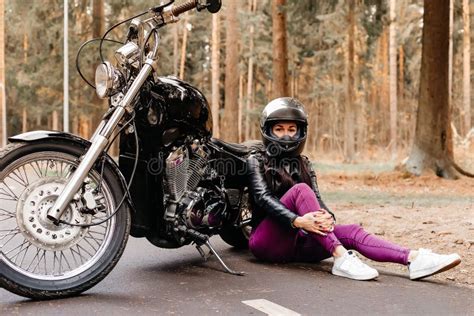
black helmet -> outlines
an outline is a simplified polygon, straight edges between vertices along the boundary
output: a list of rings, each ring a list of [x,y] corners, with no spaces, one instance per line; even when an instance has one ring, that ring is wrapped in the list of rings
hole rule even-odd
[[[278,156],[293,157],[298,156],[303,150],[306,141],[307,133],[307,115],[304,110],[304,106],[296,99],[288,97],[284,97],[275,99],[266,105],[261,114],[260,125],[261,132],[267,155],[274,157]],[[297,133],[293,137],[285,136],[281,138],[277,137],[272,131],[273,125],[279,121],[295,121],[298,127]]]

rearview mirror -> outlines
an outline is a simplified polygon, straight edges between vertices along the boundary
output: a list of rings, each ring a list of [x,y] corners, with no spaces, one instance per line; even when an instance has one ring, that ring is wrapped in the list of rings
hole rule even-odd
[[[207,0],[207,10],[211,13],[217,13],[220,9],[222,5],[222,1],[220,0]]]

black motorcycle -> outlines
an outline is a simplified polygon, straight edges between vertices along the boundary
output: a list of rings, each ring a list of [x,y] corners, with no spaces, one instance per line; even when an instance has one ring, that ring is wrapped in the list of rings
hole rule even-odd
[[[259,141],[237,144],[228,143],[212,137],[212,119],[209,104],[198,89],[174,77],[160,77],[156,75],[159,41],[158,32],[161,27],[177,21],[180,14],[195,8],[199,11],[206,9],[212,13],[219,12],[221,0],[190,0],[181,5],[175,5],[171,2],[151,9],[124,22],[131,21],[126,40],[115,53],[116,67],[105,60],[96,70],[95,87],[99,97],[109,99],[109,108],[90,141],[71,134],[49,131],[34,131],[9,138],[10,144],[0,152],[0,283],[3,288],[20,295],[36,299],[60,298],[75,295],[89,289],[103,279],[113,268],[123,253],[129,235],[145,238],[157,247],[176,248],[191,244],[195,245],[204,258],[213,253],[228,273],[241,274],[228,268],[209,242],[210,236],[218,234],[230,245],[241,248],[247,247],[251,215],[246,184],[246,157],[253,150],[262,148]],[[120,152],[118,164],[106,153],[117,135],[120,135]]]

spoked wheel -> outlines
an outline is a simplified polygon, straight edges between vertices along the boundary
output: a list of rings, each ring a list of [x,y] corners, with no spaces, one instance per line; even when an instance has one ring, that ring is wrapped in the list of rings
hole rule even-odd
[[[0,266],[0,284],[6,289],[23,296],[38,299],[60,298],[77,294],[86,290],[96,284],[110,272],[122,254],[127,241],[130,224],[130,215],[125,202],[115,216],[103,223],[93,226],[79,226],[99,222],[107,217],[114,211],[124,194],[119,180],[107,164],[97,170],[91,170],[80,191],[72,200],[61,219],[76,226],[65,224],[56,225],[45,216],[66,184],[68,178],[78,165],[78,158],[84,150],[71,144],[33,143],[33,144],[12,144],[0,153],[0,232],[1,261]]]

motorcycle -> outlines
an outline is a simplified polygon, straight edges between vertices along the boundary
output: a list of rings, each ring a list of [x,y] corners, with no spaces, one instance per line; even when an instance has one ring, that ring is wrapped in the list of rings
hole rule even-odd
[[[198,89],[183,81],[173,77],[162,77],[157,74],[159,39],[158,32],[162,27],[178,21],[182,13],[194,9],[218,13],[222,0],[189,0],[181,5],[175,5],[173,1],[153,8],[113,26],[101,40],[100,47],[110,30],[126,22],[130,22],[125,42],[115,53],[116,65],[104,60],[96,69],[95,88],[98,96],[109,100],[109,108],[89,141],[71,134],[54,131],[34,131],[10,137],[8,146],[0,151],[0,283],[3,288],[19,295],[35,299],[61,298],[76,295],[96,285],[112,270],[122,255],[129,236],[146,239],[159,248],[176,248],[194,244],[205,259],[213,253],[228,273],[242,275],[228,267],[210,243],[210,237],[219,234],[226,243],[239,248],[247,247],[250,230],[251,211],[246,178],[246,158],[252,151],[261,149],[262,145],[259,141],[234,144],[212,137],[212,119],[210,107],[204,96]],[[120,138],[118,165],[106,152],[118,134]]]

